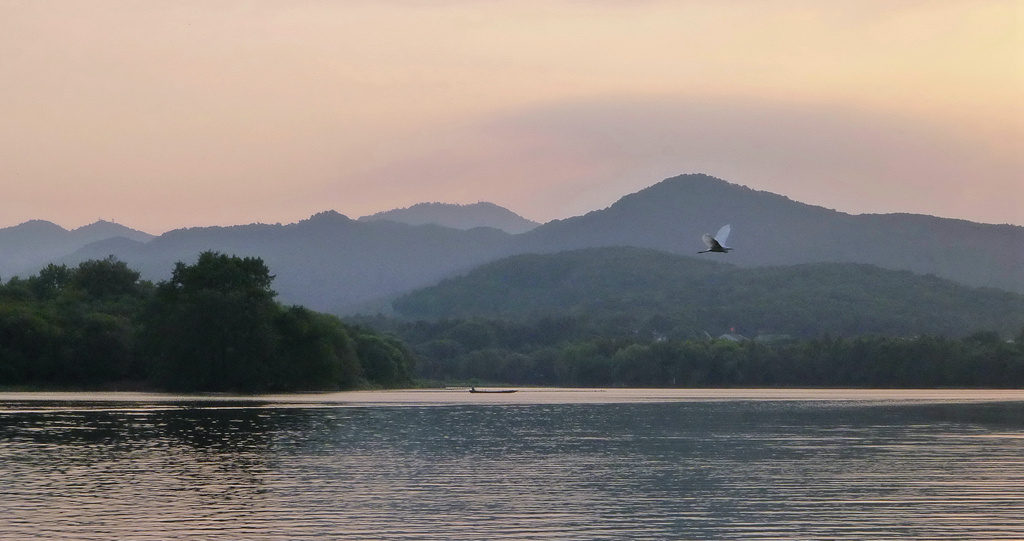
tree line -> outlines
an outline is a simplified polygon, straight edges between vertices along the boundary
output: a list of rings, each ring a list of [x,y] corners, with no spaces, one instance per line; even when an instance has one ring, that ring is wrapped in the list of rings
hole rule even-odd
[[[0,285],[0,386],[95,388],[114,385],[180,391],[229,391],[248,392],[341,389],[370,386],[395,387],[413,382],[414,359],[400,340],[388,335],[298,306],[283,306],[271,287],[274,277],[261,259],[203,252],[195,264],[176,263],[170,279],[155,284],[140,279],[140,273],[113,257],[83,262],[76,267],[51,264],[27,279],[15,277]]]
[[[644,334],[603,335],[577,318],[562,317],[520,322],[474,318],[430,321],[404,321],[382,318],[364,320],[367,325],[389,330],[404,340],[416,356],[420,377],[439,382],[497,382],[513,384],[597,387],[614,386],[637,387],[809,387],[940,388],[945,387],[1024,388],[1024,330],[1012,341],[994,332],[979,332],[959,338],[925,335],[907,337],[872,335],[845,337],[826,335],[808,339],[734,340],[723,338],[675,338]]]
[[[0,283],[0,386],[11,388],[136,388],[181,391],[230,391],[251,392],[410,386],[420,379],[437,382],[486,382],[570,386],[695,387],[734,386],[951,387],[1024,387],[1024,331],[1011,341],[994,331],[953,338],[937,335],[828,335],[790,339],[732,341],[685,333],[658,333],[669,325],[655,314],[636,326],[634,318],[613,318],[611,312],[512,319],[474,317],[414,320],[379,317],[346,320],[277,302],[271,273],[261,259],[204,252],[194,264],[176,263],[170,279],[156,283],[140,280],[140,274],[114,258],[86,261],[76,267],[49,265],[33,276]]]

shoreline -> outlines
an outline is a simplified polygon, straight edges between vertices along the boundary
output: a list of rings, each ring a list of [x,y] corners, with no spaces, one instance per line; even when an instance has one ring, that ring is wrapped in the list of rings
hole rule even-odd
[[[324,391],[289,393],[247,394],[213,393],[191,394],[133,391],[0,391],[0,402],[58,402],[132,404],[236,404],[242,407],[274,406],[323,407],[386,405],[458,405],[498,404],[511,405],[549,404],[720,401],[791,401],[906,402],[1024,402],[1024,389],[860,389],[838,388],[709,388],[679,389],[607,388],[521,387],[514,393],[471,393],[465,388],[421,388],[377,390]]]

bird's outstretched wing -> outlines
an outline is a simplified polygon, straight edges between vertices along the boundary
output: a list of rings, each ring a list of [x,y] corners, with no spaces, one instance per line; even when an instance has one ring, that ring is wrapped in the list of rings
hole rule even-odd
[[[728,223],[719,230],[717,234],[714,238],[719,243],[724,246],[727,241],[728,237],[731,231],[731,227]]]
[[[714,248],[718,244],[716,240],[708,234],[706,233],[701,236],[703,241],[707,246],[709,250]]]

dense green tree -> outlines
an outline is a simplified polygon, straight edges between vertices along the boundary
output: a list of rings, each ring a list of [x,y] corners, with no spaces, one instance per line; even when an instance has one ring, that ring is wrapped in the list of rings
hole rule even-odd
[[[278,391],[351,388],[363,385],[394,386],[412,383],[414,359],[402,342],[367,328],[347,325],[338,318],[296,306],[286,308],[277,303],[271,285],[274,278],[261,259],[204,252],[194,264],[176,263],[170,279],[157,285],[139,280],[139,273],[113,257],[87,261],[73,268],[52,264],[28,279],[13,278],[0,286],[0,385],[57,385],[65,387],[96,387],[127,383],[181,391]]]
[[[126,264],[111,257],[104,260],[84,262],[75,268],[51,264],[25,280],[13,279],[0,289],[0,305],[6,317],[0,317],[5,337],[0,348],[1,382],[20,383],[47,382],[72,386],[119,380],[139,375],[132,370],[137,367],[134,347],[135,321],[145,293],[138,273],[128,268]]]
[[[340,320],[333,316],[318,313],[296,306],[280,312],[275,321],[276,330],[279,334],[278,351],[273,363],[272,380],[267,386],[284,390],[346,388],[357,386],[362,377],[362,371],[354,342]]]
[[[128,267],[127,263],[117,260],[114,255],[102,260],[90,260],[82,262],[69,277],[69,283],[92,299],[101,299],[136,294],[141,286],[139,282],[140,278],[140,273]],[[40,277],[44,276],[42,271]]]
[[[363,373],[368,381],[374,384],[387,387],[392,387],[413,382],[414,359],[401,341],[394,337],[370,331],[361,327],[353,328],[353,332],[356,350],[362,366]]]
[[[147,320],[146,343],[155,360],[154,370],[157,381],[170,388],[188,390],[194,389],[252,391],[266,387],[272,379],[277,340],[274,324],[278,309],[270,286],[273,278],[264,263],[257,258],[242,258],[204,251],[193,266],[178,262],[169,281],[158,284],[156,297]]]
[[[140,376],[136,367],[134,329],[131,321],[125,318],[100,312],[91,312],[78,319],[73,326],[65,327],[65,336],[63,341],[66,345],[63,358],[65,366],[62,377],[67,383],[90,384],[112,381],[116,382]]]
[[[52,299],[64,290],[72,281],[72,271],[65,265],[56,265],[51,263],[39,271],[36,276],[30,277],[27,281],[28,288],[37,299],[43,301]]]
[[[22,384],[37,381],[53,381],[59,379],[60,330],[49,315],[37,307],[25,304],[6,302],[0,305],[0,383],[13,384]]]
[[[459,319],[419,322],[374,319],[372,323],[401,337],[416,354],[421,377],[444,381],[486,381],[521,384],[588,386],[690,387],[733,386],[811,386],[932,388],[937,387],[1024,387],[1024,347],[1021,340],[1007,341],[995,333],[983,332],[959,339],[934,336],[907,337],[864,335],[848,338],[824,336],[804,340],[780,338],[769,341],[712,339],[670,338],[658,333],[639,333],[611,338],[578,330],[580,326],[561,324],[544,330],[540,319],[531,324],[476,318],[472,320],[473,333],[452,333],[452,329],[464,328]],[[496,337],[487,347],[477,348],[481,334]]]
[[[18,277],[12,277],[8,282],[0,287],[0,302],[9,303],[26,302],[30,302],[36,299],[31,287],[29,280],[25,280]]]

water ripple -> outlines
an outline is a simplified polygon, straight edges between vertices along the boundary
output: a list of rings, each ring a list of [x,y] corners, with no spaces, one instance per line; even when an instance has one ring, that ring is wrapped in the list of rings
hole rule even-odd
[[[1024,539],[1024,403],[861,403],[813,401],[637,402],[618,403],[328,407],[222,403],[203,405],[133,404],[109,405],[0,403],[0,537],[6,539],[119,540],[222,539],[468,540],[649,539]]]

